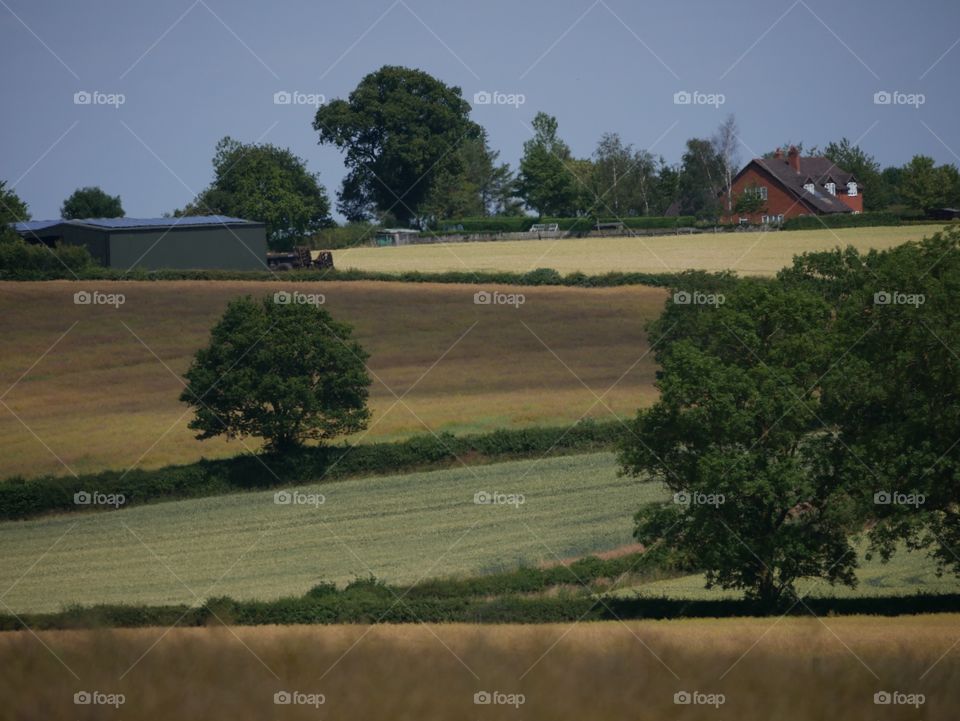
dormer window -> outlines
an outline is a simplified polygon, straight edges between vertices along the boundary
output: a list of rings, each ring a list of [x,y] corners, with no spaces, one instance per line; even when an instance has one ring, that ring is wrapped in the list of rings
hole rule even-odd
[[[847,183],[847,192],[848,196],[856,196],[858,193],[858,187],[856,181],[851,181]]]
[[[804,189],[808,192],[812,194],[816,193],[815,192],[815,184],[811,182],[809,182],[804,184]]]
[[[825,183],[825,187],[828,193],[832,195],[836,195],[836,183],[832,181]]]

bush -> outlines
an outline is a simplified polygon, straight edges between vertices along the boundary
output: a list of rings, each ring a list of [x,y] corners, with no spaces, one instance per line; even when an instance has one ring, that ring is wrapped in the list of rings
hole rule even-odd
[[[898,215],[887,212],[870,212],[858,214],[848,213],[817,216],[802,216],[786,219],[782,225],[782,230],[815,230],[825,228],[871,227],[882,226],[896,226],[901,224],[901,219]]]
[[[540,219],[528,216],[500,217],[489,217],[453,219],[442,221],[437,224],[437,234],[452,233],[515,233],[528,232],[533,224],[557,224],[560,230],[566,232],[587,232],[593,229],[596,223],[610,223],[623,222],[628,229],[664,229],[680,227],[692,227],[696,219],[691,216],[669,217],[644,216],[620,218],[598,218],[586,216],[571,218],[551,218],[547,217]]]
[[[4,236],[0,241],[0,279],[13,278],[23,273],[45,276],[49,274],[55,277],[73,278],[75,274],[79,275],[89,268],[96,267],[92,258],[84,246],[58,245],[52,249],[41,245],[29,243],[17,237]]]

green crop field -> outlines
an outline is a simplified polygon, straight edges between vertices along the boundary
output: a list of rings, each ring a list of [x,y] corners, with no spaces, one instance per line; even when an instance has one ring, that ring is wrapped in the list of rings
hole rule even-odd
[[[793,256],[806,252],[819,251],[852,245],[860,249],[885,249],[932,234],[939,229],[936,225],[831,229],[811,231],[752,232],[662,236],[427,244],[384,248],[365,247],[334,251],[337,267],[386,272],[421,271],[501,271],[524,272],[537,268],[551,268],[563,273],[578,271],[590,274],[618,271],[659,272],[699,269],[711,271],[733,270],[742,275],[772,275],[792,262]]]
[[[179,380],[229,300],[244,294],[271,294],[279,289],[324,294],[327,308],[337,318],[354,324],[358,339],[370,353],[372,423],[362,440],[387,440],[429,432],[482,432],[498,428],[572,423],[585,414],[595,418],[626,417],[655,400],[654,365],[643,325],[661,312],[667,294],[661,289],[642,287],[591,289],[549,287],[508,289],[527,296],[520,307],[474,305],[477,286],[372,282],[330,282],[291,285],[267,282],[149,282],[54,283],[0,283],[0,334],[5,344],[0,360],[0,393],[7,408],[0,406],[0,476],[78,473],[138,464],[149,468],[235,454],[258,448],[255,438],[243,444],[216,439],[199,443],[187,426],[189,409],[177,400],[183,386]],[[127,296],[120,308],[73,305],[72,294],[83,288]]]
[[[352,480],[298,489],[304,493],[324,493],[324,504],[276,505],[272,491],[142,506],[114,512],[62,516],[0,524],[0,587],[8,589],[3,601],[16,611],[56,610],[67,603],[194,603],[219,594],[248,599],[268,599],[303,593],[321,580],[344,582],[370,574],[394,582],[412,582],[424,577],[465,574],[545,562],[620,546],[631,541],[631,508],[664,495],[661,487],[618,476],[612,454],[593,454],[397,476]],[[524,495],[524,503],[510,505],[476,505],[473,497],[479,492]]]

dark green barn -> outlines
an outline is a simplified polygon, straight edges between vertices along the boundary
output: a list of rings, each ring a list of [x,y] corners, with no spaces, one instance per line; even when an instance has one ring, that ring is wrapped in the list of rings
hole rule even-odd
[[[224,216],[184,216],[186,217],[145,219],[125,218],[31,221],[16,223],[14,228],[27,241],[52,246],[58,243],[85,246],[95,260],[106,267],[127,270],[139,267],[150,270],[167,268],[178,269],[266,270],[266,224]]]

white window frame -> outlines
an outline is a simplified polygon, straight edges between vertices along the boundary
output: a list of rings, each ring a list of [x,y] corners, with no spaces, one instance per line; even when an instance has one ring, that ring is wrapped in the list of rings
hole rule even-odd
[[[816,187],[814,183],[811,182],[809,183],[804,184],[804,189],[812,194],[814,194],[816,189]]]
[[[853,197],[858,195],[858,184],[854,181],[849,181],[847,184],[847,196]]]
[[[835,196],[836,194],[836,183],[832,181],[825,183],[825,187],[828,193]]]

